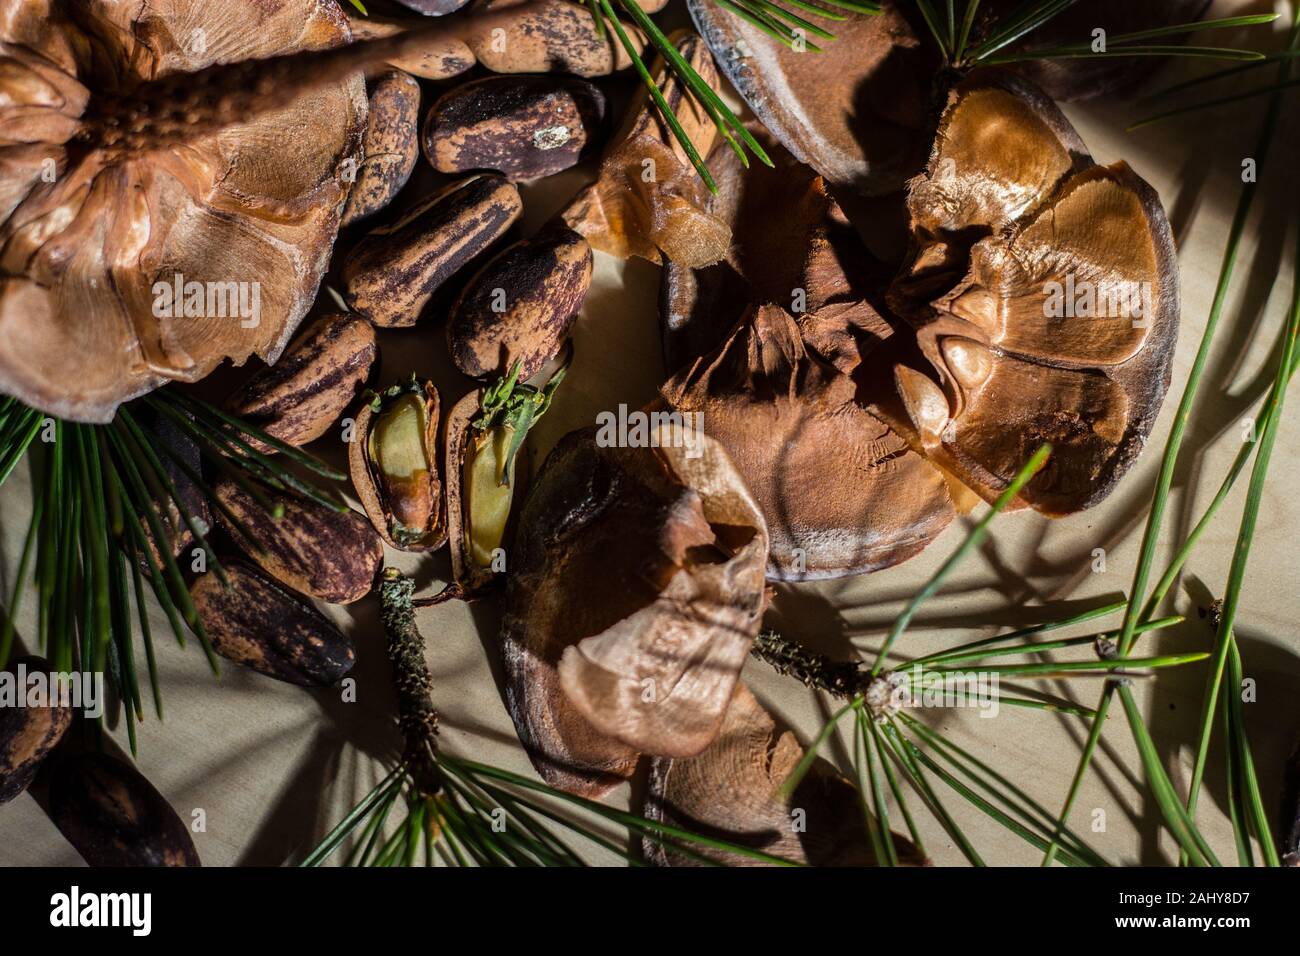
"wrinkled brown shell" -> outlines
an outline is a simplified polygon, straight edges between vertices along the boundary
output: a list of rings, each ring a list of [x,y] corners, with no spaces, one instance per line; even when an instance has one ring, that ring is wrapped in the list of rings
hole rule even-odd
[[[823,50],[798,52],[773,40],[763,31],[710,0],[686,0],[697,28],[712,50],[719,67],[757,117],[792,154],[832,183],[871,196],[895,191],[924,164],[932,78],[940,63],[931,37],[911,21],[918,16],[912,4],[887,3],[879,16],[852,15],[831,25],[834,41],[807,40]]]
[[[48,755],[60,741],[73,720],[73,708],[52,701],[52,706],[7,706],[0,709],[0,806],[25,791]],[[50,674],[51,669],[49,662],[35,655],[13,659],[4,670],[15,675],[20,664],[28,673]]]
[[[497,171],[512,180],[531,180],[557,173],[577,163],[588,146],[596,142],[605,123],[606,99],[597,87],[583,80],[535,76],[494,76],[457,86],[434,103],[426,118],[421,141],[426,157],[436,171],[452,174],[481,170]]]
[[[595,796],[632,773],[640,752],[689,756],[705,748],[716,735],[763,612],[767,535],[760,512],[720,446],[706,439],[693,460],[682,447],[640,448],[599,447],[594,428],[566,435],[547,458],[520,515],[502,630],[508,706],[521,739],[545,781],[572,792]]]
[[[464,541],[466,526],[462,488],[463,469],[466,444],[469,438],[471,420],[478,414],[483,393],[483,389],[477,389],[463,397],[452,409],[446,420],[444,450],[448,540],[454,582],[468,595],[474,594],[490,584],[495,576],[490,569],[478,568],[468,557]],[[521,462],[527,459],[522,453],[517,460]]]
[[[663,119],[646,90],[641,89],[629,112],[630,122],[602,162],[598,179],[577,195],[562,216],[567,225],[586,237],[595,249],[626,259],[635,255],[657,264],[669,259],[679,267],[705,267],[725,257],[732,237],[728,225],[709,213],[710,193],[682,147]],[[699,156],[707,157],[716,137],[716,127],[696,99],[690,96],[660,56],[653,69],[657,84]],[[718,88],[717,75],[709,49],[695,33],[679,31],[670,37],[680,54],[710,88]]]
[[[214,489],[218,500],[251,534],[256,547],[232,527],[228,527],[231,537],[262,570],[276,580],[299,593],[333,604],[349,604],[368,594],[383,563],[383,542],[364,516],[350,512],[341,514],[302,497],[280,496],[272,499],[284,508],[283,516],[276,518],[231,480],[222,480]],[[224,512],[220,512],[224,523],[231,525]]]
[[[205,572],[191,584],[190,594],[200,620],[214,649],[226,658],[275,679],[302,686],[330,686],[345,676],[355,663],[352,641],[310,603],[272,581],[251,565],[235,558],[221,561],[230,584],[227,588],[213,571]]]
[[[518,188],[497,175],[485,174],[459,181],[408,211],[394,223],[374,230],[359,242],[346,259],[343,272],[348,305],[378,327],[404,327],[414,325],[435,293],[457,272],[507,232],[523,211]]]
[[[683,369],[660,390],[670,408],[700,416],[704,431],[724,447],[764,513],[771,541],[767,575],[781,580],[805,580],[870,572],[896,564],[917,554],[945,529],[955,515],[943,476],[879,418],[857,404],[855,382],[809,349],[797,322],[778,306],[755,307],[718,350]]]
[[[521,363],[518,380],[527,381],[560,352],[581,309],[591,283],[594,257],[587,241],[571,230],[558,228],[508,247],[487,263],[467,284],[451,311],[447,333],[452,360],[460,371],[473,378],[506,375],[517,360]],[[497,305],[504,305],[504,311],[495,311]]]
[[[657,758],[652,761],[643,815],[648,819],[749,847],[783,859],[814,866],[877,866],[855,788],[824,759],[818,758],[791,797],[783,801],[776,791],[804,756],[804,750],[792,732],[777,723],[742,682],[738,682],[719,735],[706,751],[692,758]],[[643,843],[648,860],[660,866],[689,866],[706,865],[647,837]],[[694,851],[731,866],[763,865],[748,857],[709,848],[691,847]],[[901,864],[922,866],[925,861],[912,843],[896,833],[892,836]],[[795,830],[793,810],[803,810],[803,832]]]
[[[196,381],[227,359],[240,364],[253,354],[274,362],[311,304],[327,262],[349,184],[342,181],[343,163],[358,157],[366,109],[362,76],[306,90],[286,108],[261,111],[240,124],[181,144],[123,151],[106,140],[90,140],[86,148],[69,145],[102,97],[157,78],[206,66],[346,43],[347,23],[334,0],[232,0],[216,4],[205,0],[88,0],[72,5],[49,0],[1,0],[0,40],[4,45],[0,101],[0,146],[4,147],[0,198],[0,390],[51,414],[80,421],[107,422],[119,404],[168,380]],[[259,284],[261,317],[256,328],[242,328],[239,320],[156,316],[154,286],[179,274],[187,281]],[[159,105],[158,127],[143,117],[144,132],[167,125],[162,113],[187,106],[171,102]],[[47,157],[57,166],[53,183],[41,179]]]
[[[466,450],[471,434],[470,423],[479,411],[483,395],[483,389],[476,389],[465,396],[453,407],[446,420],[444,443],[445,478],[448,542],[453,579],[465,598],[473,598],[496,585],[501,575],[477,565],[469,558],[465,544],[466,520],[462,490],[463,469]],[[529,478],[529,460],[526,440],[515,459],[513,472],[514,490],[512,501],[512,518],[507,524],[503,547],[507,549],[507,560],[515,524],[514,517],[518,515],[526,496]]]
[[[1078,136],[1054,104],[1025,81],[1009,74],[989,73],[971,76],[951,92],[927,172],[910,186],[913,239],[911,255],[890,293],[890,304],[914,325],[922,360],[911,360],[894,370],[904,412],[893,422],[934,460],[989,500],[998,495],[1041,443],[1050,442],[1054,450],[1045,468],[1026,487],[1020,498],[1042,512],[1061,515],[1092,506],[1106,496],[1140,452],[1170,380],[1179,309],[1177,263],[1168,223],[1156,192],[1123,162],[1104,167],[1093,164]],[[1122,314],[1052,317],[1047,306],[1051,282],[1067,289],[1070,281],[1111,289],[1148,288],[1150,311],[1138,318]]]
[[[133,765],[106,754],[89,752],[58,757],[52,768],[49,795],[49,813],[57,828],[91,867],[193,867],[201,865],[187,826],[163,796]]]
[[[419,122],[420,88],[411,75],[401,71],[390,71],[373,82],[369,93],[367,126],[363,141],[364,159],[358,170],[343,213],[341,224],[345,226],[371,215],[386,207],[401,190],[410,176],[419,154]]]
[[[356,397],[369,378],[377,353],[374,331],[369,324],[350,314],[336,313],[316,319],[286,351],[279,362],[256,373],[226,404],[230,411],[271,436],[294,446],[301,446],[324,435]],[[249,444],[266,454],[276,450],[254,439]]]
[[[775,166],[752,163],[747,170],[729,147],[719,142],[708,161],[719,190],[709,201],[708,212],[735,236],[723,261],[703,269],[690,269],[672,260],[664,264],[661,298],[661,315],[666,365],[672,372],[719,347],[751,303],[774,303],[790,311],[800,311],[800,321],[829,303],[861,303],[869,291],[888,277],[869,253],[843,211],[829,194],[823,179],[757,128],[753,131]],[[844,319],[871,342],[888,335],[888,325],[870,306]],[[844,341],[834,347],[838,353],[852,344]]]
[[[446,513],[443,488],[444,480],[440,477],[437,458],[440,405],[439,393],[430,381],[423,386],[428,424],[425,437],[425,447],[429,457],[429,472],[438,486],[433,489],[436,506],[428,534],[422,542],[400,545],[389,535],[388,514],[373,475],[368,452],[368,437],[376,414],[370,402],[365,402],[356,416],[353,439],[349,446],[349,472],[357,496],[372,525],[386,544],[395,549],[416,552],[436,550],[447,542]]]

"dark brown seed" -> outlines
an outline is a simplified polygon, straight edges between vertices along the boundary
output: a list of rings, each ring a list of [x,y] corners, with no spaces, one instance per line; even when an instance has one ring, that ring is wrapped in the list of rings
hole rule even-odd
[[[527,76],[497,76],[467,83],[449,92],[435,103],[424,123],[423,146],[426,156],[435,169],[449,174],[483,169],[498,171],[513,180],[528,180],[550,175],[574,165],[587,146],[595,141],[604,123],[606,104],[604,96],[595,86],[582,80]]]
[[[471,279],[452,310],[448,328],[448,339],[453,361],[463,373],[474,378],[506,374],[517,359],[522,363],[518,378],[522,382],[538,372],[546,362],[559,353],[584,302],[591,281],[593,258],[588,242],[572,230],[558,229],[506,248]]]
[[[285,510],[278,520],[232,481],[224,480],[214,488],[219,501],[250,531],[256,546],[231,527],[232,536],[264,572],[297,592],[334,604],[349,604],[367,595],[383,562],[383,543],[366,518],[353,512],[339,513],[299,496],[283,496],[275,499]]]
[[[190,587],[192,600],[213,647],[220,655],[268,676],[302,686],[326,686],[336,682],[351,670],[355,657],[352,641],[311,605],[261,574],[253,566],[236,559],[222,561],[231,586],[226,587],[212,570],[200,576]]]
[[[479,9],[485,11],[520,6],[517,18],[504,26],[483,30],[466,41],[473,53],[486,68],[496,73],[563,73],[586,77],[603,76],[630,66],[632,61],[620,42],[615,30],[607,26],[602,37],[586,5],[561,0],[486,0]],[[645,35],[634,26],[623,24],[623,29],[638,52],[646,46]]]
[[[90,866],[107,867],[140,866],[193,867],[201,864],[187,827],[166,799],[134,766],[105,754],[93,752],[62,756],[52,767],[48,809],[54,824]]]
[[[58,743],[72,721],[73,708],[48,701],[53,706],[18,706],[18,700],[12,702],[0,699],[0,805],[24,792],[48,754]],[[12,675],[18,695],[25,695],[25,686],[19,675],[37,673],[49,675],[51,669],[49,663],[41,657],[31,656],[14,659],[4,671]]]
[[[367,127],[363,142],[365,157],[357,172],[340,224],[346,226],[385,208],[405,185],[413,169],[419,153],[419,117],[420,91],[418,83],[406,72],[392,71],[376,79],[370,92]]]
[[[348,256],[343,271],[348,305],[379,328],[413,326],[433,295],[447,280],[504,234],[518,218],[523,208],[517,187],[498,176],[485,174],[466,179],[413,208],[395,223],[376,229],[361,240]]]
[[[429,39],[418,51],[389,60],[389,65],[417,77],[432,80],[443,80],[464,73],[474,66],[476,59],[472,49],[461,39],[453,35]],[[421,24],[417,21],[388,20],[380,17],[355,15],[349,18],[354,39],[359,41],[394,36]]]
[[[377,353],[373,329],[367,323],[347,314],[331,314],[316,320],[289,348],[277,364],[257,373],[229,400],[228,409],[274,437],[296,447],[322,436],[352,401],[368,378]],[[253,445],[264,451],[271,450],[254,441]]]

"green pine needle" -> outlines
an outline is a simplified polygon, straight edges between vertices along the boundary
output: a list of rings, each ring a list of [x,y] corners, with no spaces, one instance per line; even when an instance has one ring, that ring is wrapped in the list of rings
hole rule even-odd
[[[137,626],[156,716],[163,717],[161,683],[149,620],[146,584],[181,647],[192,633],[199,641],[214,673],[219,673],[218,659],[190,598],[185,575],[173,554],[175,536],[187,530],[219,581],[229,581],[207,538],[209,531],[187,503],[165,462],[170,462],[226,520],[234,518],[191,464],[140,422],[138,410],[147,408],[195,441],[204,460],[273,508],[265,491],[295,492],[337,510],[346,507],[336,492],[321,489],[286,469],[290,461],[332,481],[342,477],[336,470],[215,407],[168,388],[122,407],[108,425],[90,425],[50,419],[11,398],[0,400],[0,485],[21,461],[30,459],[33,468],[31,516],[0,632],[0,668],[11,658],[16,636],[16,617],[30,588],[35,590],[38,646],[56,671],[80,670],[106,674],[126,712],[126,729],[133,754],[136,746],[135,723],[144,719],[145,707],[137,661]],[[254,450],[254,440],[281,452],[275,458]],[[247,527],[235,519],[231,530],[252,539]],[[179,520],[173,528],[167,509],[174,508]]]
[[[1258,445],[1231,565],[1215,643],[1214,656],[1203,698],[1201,719],[1187,803],[1188,814],[1194,816],[1208,758],[1208,751],[1225,671],[1231,654],[1237,654],[1233,630],[1235,626],[1246,569],[1257,526],[1264,488],[1284,406],[1286,390],[1297,348],[1297,337],[1300,333],[1300,251],[1295,264],[1292,302],[1270,400],[1269,415],[1259,434]],[[1277,865],[1276,849],[1271,838],[1266,813],[1253,816],[1260,828],[1270,865]],[[1242,759],[1247,785],[1257,789],[1248,743],[1243,736],[1238,741],[1238,755]],[[1229,693],[1236,699],[1240,680],[1229,687]]]
[[[1051,451],[1050,445],[1044,444],[1032,455],[955,552],[951,555],[922,588],[911,600],[897,619],[878,654],[871,671],[872,676],[879,674],[893,645],[904,631],[921,604],[936,592],[945,579],[968,554],[979,546],[987,536],[990,523],[1001,511],[1017,497],[1023,488],[1045,464]]]
[[[1227,239],[1214,297],[1203,334],[1165,447],[1143,537],[1118,648],[1121,657],[1128,654],[1141,620],[1147,618],[1157,603],[1144,598],[1183,440],[1235,269],[1240,244],[1257,190],[1257,183],[1244,183]],[[1076,769],[1059,818],[1062,826],[1067,820],[1096,751],[1102,727],[1118,684],[1108,682],[1102,693],[1094,723]],[[1273,94],[1252,155],[1259,158],[1261,172],[1267,158],[1281,113],[1281,93]],[[1185,544],[1157,586],[1161,597],[1171,584],[1191,547]],[[1185,842],[1191,835],[1158,793],[1167,820],[1187,851]],[[1300,12],[1298,12],[1287,49],[1300,50]],[[1151,761],[1144,758],[1152,787],[1164,784],[1154,778]],[[1130,718],[1132,728],[1140,747],[1142,729]],[[1282,60],[1280,80],[1286,81],[1289,60]],[[1044,858],[1044,865],[1051,864],[1055,843]],[[1230,473],[1239,471],[1245,462],[1235,463]],[[1163,773],[1156,760],[1156,770]],[[1179,809],[1187,815],[1180,802]]]

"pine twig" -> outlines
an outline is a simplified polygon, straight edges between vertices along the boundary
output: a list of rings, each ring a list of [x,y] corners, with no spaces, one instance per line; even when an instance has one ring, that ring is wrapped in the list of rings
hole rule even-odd
[[[386,647],[392,670],[393,683],[397,694],[398,710],[397,724],[404,740],[403,762],[409,767],[419,792],[426,796],[434,796],[441,788],[440,774],[433,758],[439,727],[439,716],[431,700],[432,678],[424,659],[424,640],[416,625],[413,605],[414,581],[394,568],[386,568],[380,586],[381,619],[387,639]]]
[[[768,664],[780,674],[795,678],[806,686],[828,692],[837,697],[848,699],[861,691],[869,678],[857,661],[835,661],[824,655],[815,653],[772,630],[765,629],[757,635],[751,648],[751,654]]]

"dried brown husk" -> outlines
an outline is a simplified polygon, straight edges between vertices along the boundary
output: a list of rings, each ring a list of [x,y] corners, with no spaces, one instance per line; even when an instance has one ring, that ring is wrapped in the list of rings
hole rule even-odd
[[[988,500],[998,495],[1039,445],[1049,441],[1054,449],[1047,466],[1025,487],[1020,500],[1047,514],[1072,513],[1103,500],[1140,452],[1168,386],[1178,323],[1178,275],[1172,235],[1156,192],[1124,163],[1096,166],[1057,106],[1023,79],[993,70],[969,77],[951,91],[927,172],[912,184],[908,201],[913,223],[912,252],[890,294],[890,303],[916,327],[920,358],[895,369],[904,414],[892,421],[934,460]],[[1108,315],[1069,315],[1089,285]],[[1148,294],[1137,317],[1124,309],[1129,291]],[[1052,316],[1052,298],[1067,314]]]
[[[688,755],[700,752],[716,735],[763,612],[767,534],[760,511],[721,447],[705,436],[694,459],[665,432],[657,432],[661,447],[601,447],[592,428],[568,434],[553,450],[534,483],[520,517],[502,630],[508,706],[519,734],[540,774],[551,784],[576,793],[600,794],[632,773],[640,753]]]
[[[197,381],[223,360],[276,359],[313,300],[333,242],[348,186],[341,173],[345,160],[358,159],[366,109],[360,72],[277,93],[288,101],[244,115],[233,125],[206,125],[221,106],[204,98],[225,91],[224,86],[149,86],[149,82],[219,64],[340,45],[350,38],[345,20],[333,0],[287,0],[274,6],[251,0],[214,4],[197,0],[61,3],[50,0],[5,0],[0,6],[0,40],[4,43],[0,127],[6,172],[0,200],[0,389],[46,412],[75,420],[107,422],[118,404],[171,379]],[[155,283],[171,283],[178,274],[187,282],[258,284],[261,321],[245,329],[238,318],[198,319],[157,315]],[[114,95],[141,95],[134,114],[113,112]]]
[[[73,719],[73,708],[56,696],[42,704],[7,705],[0,708],[0,805],[8,802],[26,790],[45,760],[63,737]],[[16,679],[20,667],[27,674],[51,675],[52,669],[48,661],[35,655],[12,659],[4,671]],[[19,694],[25,694],[27,689],[24,684],[17,684]]]
[[[506,248],[487,262],[469,281],[452,307],[446,331],[453,364],[466,375],[475,378],[502,377],[519,362],[518,381],[525,381],[535,375],[563,349],[589,291],[593,269],[593,254],[586,239],[569,229],[558,226]]]
[[[80,421],[107,422],[119,403],[173,379],[196,381],[226,359],[241,363],[254,353],[273,363],[313,301],[336,234],[361,143],[366,111],[362,71],[441,43],[490,32],[518,13],[464,14],[386,38],[350,44],[347,22],[334,0],[240,0],[220,5],[193,0],[94,0],[72,5],[50,0],[1,0],[0,41],[4,43],[0,142],[6,174],[0,192],[0,362],[0,390],[54,415]],[[193,290],[169,316],[166,289],[179,283]],[[231,296],[242,295],[255,314],[230,318]],[[190,311],[217,316],[196,322]]]
[[[215,485],[215,496],[227,511],[219,512],[233,540],[241,547],[247,557],[275,580],[302,594],[333,604],[348,604],[368,595],[383,563],[383,542],[365,517],[350,511],[341,513],[298,495],[273,496],[272,503],[283,510],[278,517],[267,511],[264,505],[228,478]],[[228,511],[251,536],[251,540],[229,523]]]
[[[712,158],[719,185],[711,210],[733,228],[736,239],[723,263],[698,271],[667,263],[661,304],[667,364],[678,371],[661,392],[670,408],[700,416],[704,431],[724,444],[764,511],[772,541],[768,576],[789,581],[875,571],[913,556],[944,529],[954,513],[945,478],[879,417],[861,406],[868,397],[892,392],[892,375],[878,376],[862,389],[848,377],[863,359],[892,339],[896,332],[866,297],[883,289],[885,271],[866,248],[820,176],[775,144],[769,146],[776,168],[744,167],[720,144]]]
[[[793,734],[764,709],[743,682],[738,682],[719,735],[706,751],[692,758],[656,758],[652,763],[643,814],[650,820],[710,836],[798,863],[816,866],[878,866],[863,819],[858,792],[825,760],[818,757],[791,797],[782,799],[777,790],[802,759],[805,751]],[[648,836],[642,841],[648,859],[659,866],[695,866],[708,864],[679,852]],[[761,865],[757,860],[727,851],[692,846],[692,851],[733,867]],[[916,866],[927,863],[911,841],[895,833],[892,837],[901,864]],[[798,830],[795,825],[794,809],[803,811]]]
[[[213,570],[200,575],[190,586],[191,599],[214,650],[226,658],[275,679],[306,687],[333,685],[350,671],[356,659],[352,641],[314,606],[260,572],[254,565],[230,556],[221,562],[229,583],[228,587]]]
[[[940,64],[936,47],[912,5],[885,0],[880,16],[849,15],[844,21],[832,23],[833,42],[806,37],[823,52],[797,51],[771,39],[764,31],[709,0],[688,0],[687,4],[699,32],[713,51],[720,69],[764,126],[798,159],[812,167],[830,183],[870,196],[897,191],[925,162],[932,80]]]
[[[866,296],[886,279],[882,265],[873,258],[821,177],[794,158],[760,128],[752,131],[774,162],[773,168],[752,162],[747,169],[725,143],[716,145],[708,162],[719,189],[709,202],[708,213],[725,224],[734,237],[723,261],[702,269],[691,269],[674,261],[665,262],[661,295],[661,317],[666,365],[672,372],[719,347],[752,303],[775,303],[798,315],[801,323],[829,304],[854,304],[853,313],[840,312],[843,330],[852,327],[852,336],[865,338],[862,348],[889,334],[889,325],[866,301]],[[856,361],[849,355],[839,356],[852,342],[824,343],[836,353],[835,363]],[[826,312],[815,326],[829,337],[836,335]]]
[[[522,213],[522,201],[517,187],[498,175],[484,174],[460,179],[411,208],[392,223],[372,230],[347,255],[342,272],[348,306],[378,327],[409,327],[417,322],[433,298],[454,275],[506,234]]]
[[[131,764],[104,753],[86,752],[60,755],[52,762],[48,809],[53,823],[91,867],[192,867],[201,865],[187,826],[160,792]]]
[[[331,313],[313,321],[291,345],[277,363],[256,373],[227,401],[227,409],[272,437],[298,447],[323,436],[354,400],[369,378],[378,354],[374,331],[366,321],[347,313]],[[275,454],[277,450],[254,438],[248,442],[264,454]]]
[[[705,267],[725,257],[732,237],[729,226],[708,211],[710,194],[672,130],[666,124],[647,90],[641,89],[629,112],[629,121],[601,163],[598,179],[579,194],[562,215],[566,224],[586,237],[595,249],[625,259],[636,256],[658,264],[667,259],[681,267]],[[652,69],[656,84],[700,157],[708,157],[718,130],[695,96],[689,95],[675,74],[668,71],[663,57],[657,59]],[[679,30],[669,37],[682,57],[710,88],[717,89],[718,78],[711,54],[697,33]]]
[[[478,444],[490,439],[487,433],[472,426],[473,419],[480,413],[484,389],[477,389],[463,397],[452,409],[446,418],[444,449],[448,541],[453,579],[458,596],[470,600],[497,586],[508,567],[499,570],[475,560],[466,536],[471,532],[472,519],[467,506],[464,469]],[[501,545],[508,558],[518,506],[524,500],[529,480],[526,444],[515,457],[513,471],[510,519],[506,523]]]
[[[754,306],[719,349],[682,370],[660,390],[669,408],[693,417],[727,452],[764,514],[771,541],[767,576],[783,580],[807,580],[871,572],[903,561],[920,552],[949,525],[955,514],[943,476],[885,423],[858,403],[857,387],[851,378],[811,351],[795,318],[776,305]]]
[[[440,417],[439,393],[430,381],[420,385],[413,381],[409,385],[395,386],[365,402],[355,418],[353,439],[349,446],[349,470],[354,488],[366,514],[384,542],[395,548],[408,551],[426,551],[439,549],[446,541],[446,512],[443,500],[443,484],[438,465],[437,440]],[[425,466],[423,475],[413,475],[409,485],[394,489],[384,479],[372,458],[370,447],[372,430],[393,403],[409,398],[421,402],[423,407],[422,445],[419,451]],[[394,499],[394,493],[410,503],[408,507],[426,515],[419,525],[402,522],[400,513],[405,507]]]
[[[409,179],[419,155],[419,122],[420,86],[411,75],[399,70],[392,70],[372,81],[369,88],[367,126],[363,141],[363,161],[358,169],[343,212],[341,225],[346,226],[380,211],[394,199]]]

